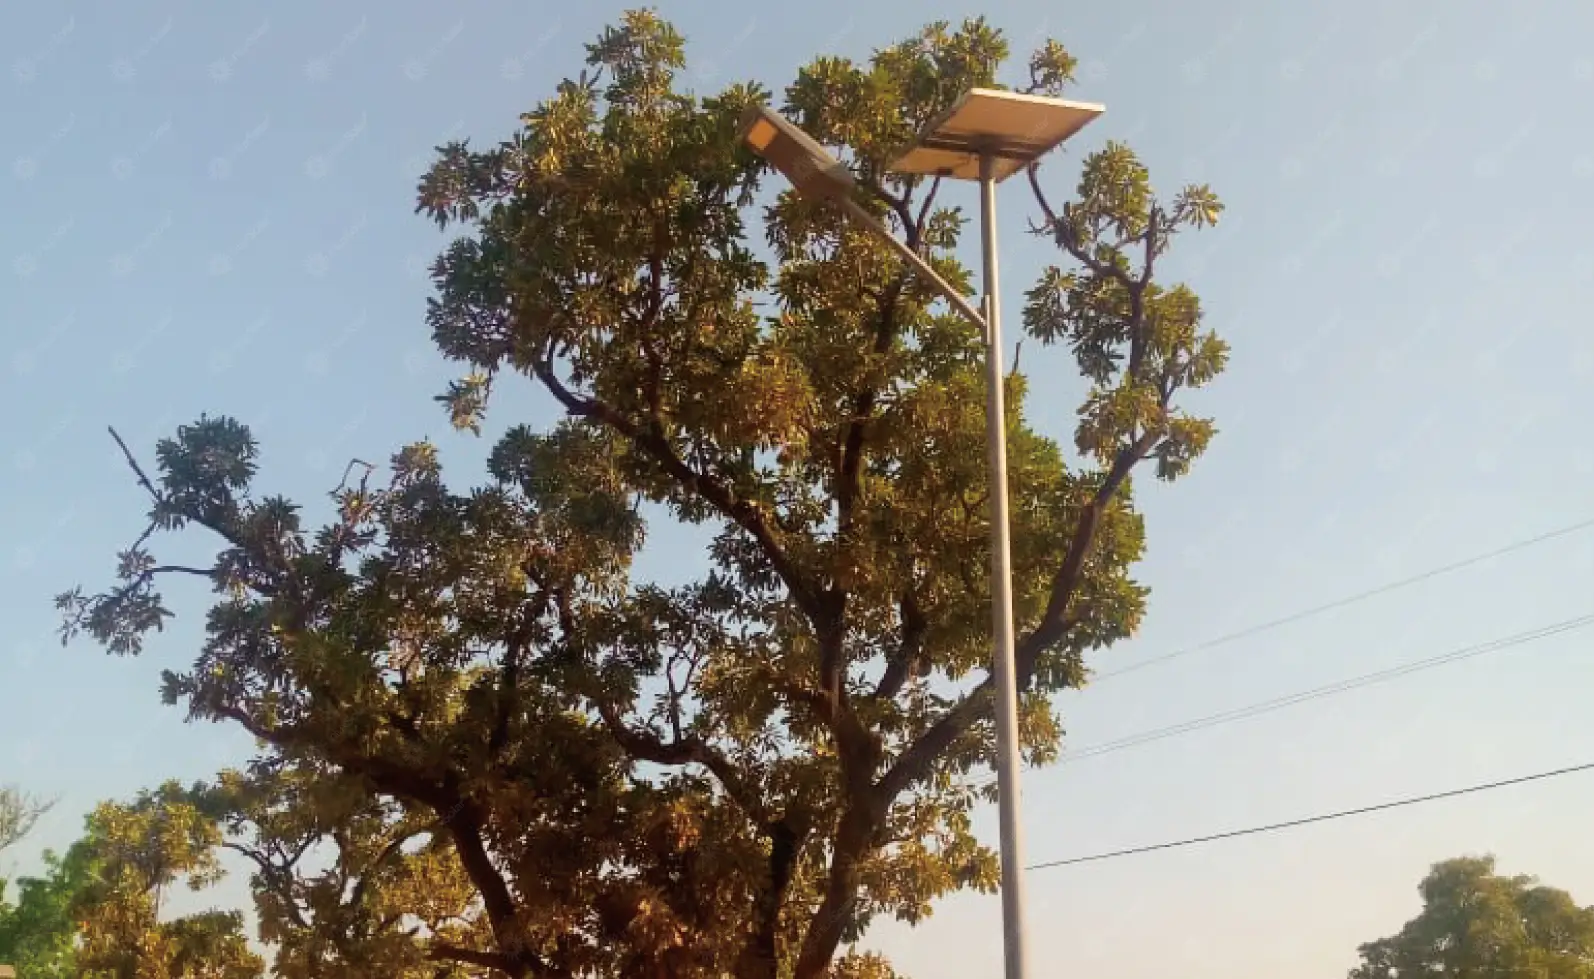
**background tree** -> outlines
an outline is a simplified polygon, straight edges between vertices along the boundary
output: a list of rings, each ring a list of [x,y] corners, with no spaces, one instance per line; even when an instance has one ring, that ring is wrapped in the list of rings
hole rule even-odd
[[[71,979],[77,975],[75,954],[78,929],[75,915],[79,898],[93,878],[82,847],[73,847],[64,858],[48,850],[43,854],[45,869],[42,876],[18,878],[15,882],[17,892],[14,905],[7,900],[4,883],[0,881],[0,962],[15,967],[19,975],[39,979]]]
[[[217,822],[194,804],[192,791],[171,783],[141,794],[129,804],[102,803],[85,819],[85,834],[61,857],[46,851],[44,876],[21,879],[15,906],[0,901],[0,960],[17,967],[19,975],[44,979],[254,979],[263,973],[263,963],[247,946],[240,913],[216,911],[184,916],[162,915],[163,898],[179,880],[197,892],[219,879],[221,871],[214,855],[221,835]]]
[[[76,959],[79,975],[109,979],[255,979],[263,974],[264,962],[248,947],[240,912],[215,910],[177,917],[162,916],[163,899],[180,881],[197,892],[220,880],[222,872],[215,855],[220,839],[219,826],[192,802],[190,791],[173,782],[141,794],[129,804],[102,803],[87,817],[87,833],[68,858],[93,869],[85,885],[74,896],[71,907],[80,931]]]
[[[168,614],[156,583],[169,574],[205,575],[220,592],[194,669],[167,677],[166,696],[200,718],[238,722],[268,748],[245,782],[308,778],[328,791],[286,790],[287,808],[238,803],[238,831],[274,848],[358,815],[345,872],[371,881],[372,912],[311,900],[312,878],[262,868],[256,891],[311,910],[305,947],[387,935],[416,955],[516,976],[890,976],[878,958],[836,955],[881,913],[916,922],[949,890],[995,886],[995,859],[969,832],[974,780],[993,760],[981,337],[934,299],[885,247],[832,212],[783,192],[756,208],[764,166],[736,141],[737,118],[766,92],[751,84],[700,97],[677,88],[685,47],[672,26],[636,12],[588,46],[587,69],[524,117],[522,129],[494,150],[450,144],[420,187],[419,209],[465,233],[438,259],[428,317],[440,350],[470,369],[442,398],[459,426],[477,428],[494,386],[518,373],[551,393],[568,417],[547,432],[515,426],[493,448],[488,486],[459,495],[446,488],[431,448],[420,444],[334,493],[337,517],[311,532],[292,503],[254,491],[257,446],[243,426],[206,418],[159,445],[154,478],[128,453],[152,507],[149,526],[121,556],[116,588],[61,596],[67,637],[84,628],[116,653],[133,653]],[[1084,384],[1072,458],[1025,420],[1023,375],[1010,376],[1008,403],[1022,737],[1032,763],[1054,758],[1062,733],[1050,697],[1085,680],[1084,655],[1133,633],[1147,597],[1128,572],[1144,547],[1130,477],[1148,459],[1162,480],[1182,476],[1214,430],[1175,401],[1222,370],[1226,346],[1203,327],[1196,295],[1153,275],[1176,235],[1215,220],[1221,206],[1204,186],[1160,200],[1128,147],[1112,143],[1086,160],[1073,198],[1055,207],[1032,171],[1042,233],[1066,258],[1031,291],[1023,319],[1031,337],[1071,348]],[[1001,33],[980,21],[934,25],[862,63],[821,57],[785,90],[785,111],[849,161],[863,200],[955,284],[969,281],[954,255],[964,220],[937,200],[939,182],[886,176],[882,163],[965,88],[992,84],[1009,51]],[[702,576],[671,588],[629,579],[648,516],[702,527],[709,537]],[[214,565],[162,566],[147,549],[152,534],[198,525],[222,542]],[[1031,91],[1057,92],[1070,80],[1074,59],[1053,41],[1030,58]],[[416,908],[420,855],[431,854],[449,907]]]
[[[39,819],[53,806],[53,802],[42,800],[26,794],[17,786],[0,786],[0,851],[13,846],[31,831]]]
[[[0,878],[0,962],[23,970],[24,975],[56,978],[68,975],[73,928],[66,900],[81,878],[80,868],[46,850],[44,877],[23,877],[16,880],[16,903],[12,905],[6,892],[8,882]],[[30,833],[41,816],[54,804],[28,795],[16,786],[0,786],[0,851],[13,846]]]
[[[1537,885],[1533,877],[1496,875],[1493,857],[1470,857],[1437,863],[1420,886],[1424,909],[1395,935],[1360,946],[1361,964],[1350,972],[1351,979],[1389,979],[1418,975],[1449,979],[1585,979],[1594,976],[1594,907],[1580,908],[1565,891]]]

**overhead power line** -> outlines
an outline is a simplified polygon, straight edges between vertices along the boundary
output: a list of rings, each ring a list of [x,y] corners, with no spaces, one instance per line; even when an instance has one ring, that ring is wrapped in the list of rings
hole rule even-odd
[[[1318,687],[1171,725],[1141,732],[1062,754],[1056,761],[1061,764],[1110,753],[1244,719],[1476,657],[1481,655],[1594,625],[1594,612],[1528,631],[1378,671],[1356,676]],[[972,784],[978,790],[997,784],[995,778],[986,778]]]
[[[1093,684],[1165,664],[1172,661],[1341,608],[1472,566],[1517,551],[1594,527],[1594,517],[1563,527],[1401,579],[1214,638],[1195,645],[1157,656],[1116,669],[1095,674],[1090,678]]]
[[[1199,730],[1256,716],[1303,703],[1473,658],[1478,656],[1594,625],[1594,614],[1586,614],[1540,628],[1378,671],[1356,676],[1322,686],[1180,723],[1142,732],[1063,754],[1057,761],[1067,762],[1109,753]]]
[[[1594,761],[1563,768],[1455,789],[1275,823],[1144,846],[1135,847],[1037,863],[1024,868],[1030,871],[1048,869],[1195,845],[1245,836],[1269,833],[1316,823],[1362,815],[1497,789],[1587,771],[1594,770]]]

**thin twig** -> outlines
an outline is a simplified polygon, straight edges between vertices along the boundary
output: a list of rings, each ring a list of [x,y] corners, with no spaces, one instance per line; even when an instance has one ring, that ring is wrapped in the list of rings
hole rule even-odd
[[[110,434],[120,448],[127,462],[136,474],[139,482],[158,503],[162,499],[161,495],[144,471],[122,438],[113,426],[107,426]]]

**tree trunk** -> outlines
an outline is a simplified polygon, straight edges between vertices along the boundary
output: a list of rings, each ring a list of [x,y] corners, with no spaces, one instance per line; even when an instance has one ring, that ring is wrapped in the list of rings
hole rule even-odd
[[[785,822],[780,822],[770,829],[771,850],[769,860],[769,877],[755,910],[754,931],[741,957],[738,969],[739,979],[777,979],[779,971],[778,937],[780,912],[796,859],[801,848],[802,837]]]
[[[858,865],[869,852],[877,821],[869,809],[854,803],[844,815],[837,836],[824,898],[809,925],[792,979],[823,979],[841,942],[859,887]]]

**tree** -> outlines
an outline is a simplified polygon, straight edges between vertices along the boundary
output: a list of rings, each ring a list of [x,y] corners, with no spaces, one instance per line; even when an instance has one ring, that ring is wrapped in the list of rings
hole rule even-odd
[[[0,904],[0,958],[17,967],[21,975],[43,979],[258,979],[264,963],[247,946],[238,912],[213,911],[161,920],[162,896],[181,878],[196,892],[216,881],[222,875],[214,854],[221,840],[218,823],[194,804],[196,790],[169,783],[126,804],[102,803],[85,820],[85,834],[61,857],[46,851],[46,876],[21,879],[17,905]]]
[[[1580,908],[1565,891],[1537,885],[1533,878],[1496,876],[1493,857],[1458,858],[1436,864],[1420,886],[1424,909],[1395,935],[1363,945],[1359,950],[1361,964],[1350,972],[1351,979],[1390,979],[1417,975],[1448,979],[1585,979],[1594,978],[1594,907]]]
[[[839,954],[880,913],[918,922],[943,893],[996,886],[995,860],[969,830],[993,751],[981,338],[868,234],[786,191],[755,207],[766,170],[735,138],[741,111],[769,95],[751,83],[699,98],[678,88],[685,43],[667,22],[636,11],[587,47],[587,69],[524,117],[522,129],[495,149],[449,144],[419,187],[419,211],[464,233],[437,260],[428,318],[440,350],[469,369],[441,398],[458,426],[478,430],[493,388],[519,374],[553,395],[568,417],[545,432],[513,426],[493,448],[486,486],[450,491],[430,445],[402,449],[386,472],[351,465],[326,525],[311,530],[295,503],[254,490],[259,447],[242,424],[206,417],[159,444],[153,477],[128,449],[128,460],[152,503],[149,525],[121,556],[114,588],[61,595],[66,639],[85,630],[115,653],[135,653],[169,615],[158,583],[173,574],[209,578],[219,594],[194,668],[166,676],[166,700],[251,731],[266,749],[225,804],[260,869],[255,884],[272,923],[314,962],[381,941],[403,969],[426,959],[513,976],[891,976],[877,957]],[[1025,750],[1033,764],[1054,759],[1062,736],[1051,697],[1086,680],[1085,655],[1134,633],[1147,597],[1129,573],[1144,547],[1130,476],[1147,461],[1163,481],[1183,475],[1215,430],[1175,402],[1222,371],[1227,347],[1204,327],[1196,294],[1153,274],[1177,235],[1213,222],[1222,206],[1205,186],[1160,201],[1131,149],[1113,142],[1086,159],[1073,199],[1055,207],[1032,170],[1041,234],[1064,255],[1032,290],[1022,319],[1031,338],[1071,349],[1084,384],[1072,458],[1024,417],[1025,377],[1008,378],[1015,607]],[[964,221],[931,181],[888,176],[883,163],[965,88],[992,85],[1009,49],[1000,32],[976,20],[932,26],[862,63],[820,57],[785,90],[786,112],[842,154],[860,179],[861,200],[956,285],[970,279],[953,255]],[[700,526],[713,535],[701,578],[670,588],[629,579],[649,519]],[[161,565],[149,550],[154,534],[204,529],[221,545],[213,564]],[[1053,41],[1030,58],[1031,91],[1056,92],[1071,80],[1074,58]],[[304,870],[304,853],[332,842],[332,877]]]
[[[11,904],[6,893],[7,881],[0,879],[0,962],[22,969],[25,975],[55,978],[67,976],[72,930],[64,899],[72,890],[79,876],[78,867],[45,851],[46,875],[41,878],[25,877],[18,879],[16,904]],[[0,851],[13,846],[30,833],[40,817],[55,804],[30,796],[13,786],[0,787]]]
[[[36,824],[39,818],[51,809],[54,803],[27,795],[15,786],[0,786],[0,851],[13,846],[28,834]]]
[[[87,817],[81,857],[93,870],[92,878],[73,903],[79,927],[78,968],[84,976],[109,979],[256,979],[263,974],[264,962],[248,946],[241,913],[219,909],[162,921],[162,902],[172,886],[182,880],[195,892],[216,883],[223,875],[215,853],[221,841],[219,825],[193,801],[194,790],[170,781],[155,790],[142,792],[129,804],[102,803]]]
[[[47,850],[44,855],[45,871],[43,876],[18,878],[15,905],[7,901],[0,881],[0,962],[11,965],[30,979],[75,979],[75,943],[77,928],[74,912],[77,899],[92,878],[82,848],[74,847],[63,858]]]

